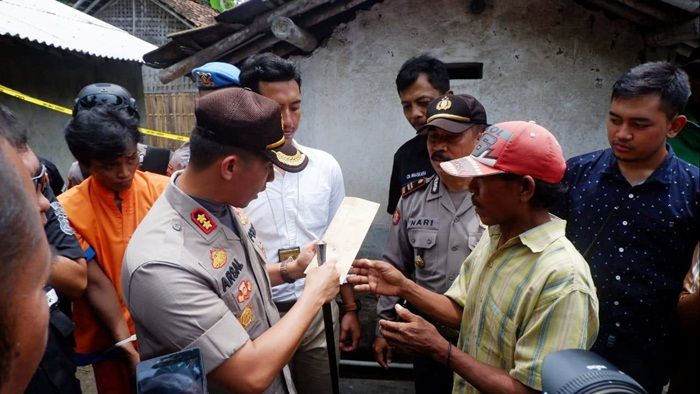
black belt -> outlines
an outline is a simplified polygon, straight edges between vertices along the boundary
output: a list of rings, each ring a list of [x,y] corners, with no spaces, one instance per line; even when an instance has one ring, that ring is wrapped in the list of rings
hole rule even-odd
[[[295,304],[297,300],[293,300],[289,301],[275,302],[275,304],[279,312],[285,313],[289,311]]]

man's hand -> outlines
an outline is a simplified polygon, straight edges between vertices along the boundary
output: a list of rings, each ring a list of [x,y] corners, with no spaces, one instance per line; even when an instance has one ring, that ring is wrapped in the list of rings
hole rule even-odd
[[[355,291],[361,292],[365,292],[369,291],[378,295],[391,296],[401,296],[401,292],[404,287],[405,276],[397,269],[392,265],[383,261],[363,259],[358,259],[353,262],[353,266],[349,272],[355,275],[347,276],[347,282],[353,284]]]
[[[377,361],[383,368],[388,369],[391,363],[392,359],[392,350],[385,338],[377,336],[373,343],[373,350]]]
[[[339,291],[340,286],[339,281],[339,274],[336,268],[336,260],[330,260],[321,266],[310,270],[306,277],[305,284],[305,288],[302,295],[308,294],[310,296],[323,301],[323,304],[329,302],[335,298]]]
[[[340,329],[341,329],[339,341],[341,351],[350,352],[356,350],[358,346],[361,333],[361,328],[357,311],[351,311],[343,314],[341,320]]]
[[[379,320],[381,335],[385,338],[389,345],[409,354],[428,355],[442,354],[448,347],[448,341],[442,337],[434,326],[419,316],[412,313],[405,308],[397,304],[395,308],[398,316],[404,322],[394,322],[386,320]]]
[[[313,259],[316,254],[316,245],[319,241],[315,240],[302,247],[299,254],[295,260],[288,264],[287,268],[291,277],[295,279],[303,278],[305,270]]]

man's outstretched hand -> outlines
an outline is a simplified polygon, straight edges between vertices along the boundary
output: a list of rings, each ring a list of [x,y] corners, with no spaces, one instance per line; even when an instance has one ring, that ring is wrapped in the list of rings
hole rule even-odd
[[[354,285],[354,290],[360,292],[371,292],[378,295],[389,296],[401,296],[401,292],[405,287],[406,277],[397,269],[389,263],[377,260],[358,259],[353,262],[353,265],[349,272],[351,275],[347,276],[347,282]]]
[[[442,337],[434,326],[421,317],[412,313],[407,309],[397,304],[395,308],[398,316],[403,321],[396,321],[380,320],[380,331],[383,338],[387,341],[389,345],[405,353],[419,355],[430,355],[439,359],[442,354],[448,349],[448,341]]]

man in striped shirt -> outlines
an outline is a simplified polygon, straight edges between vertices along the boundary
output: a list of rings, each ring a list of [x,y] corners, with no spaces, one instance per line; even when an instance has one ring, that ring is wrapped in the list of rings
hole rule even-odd
[[[558,350],[572,348],[590,349],[598,332],[598,302],[588,265],[565,236],[565,222],[549,214],[548,208],[566,190],[560,183],[565,173],[565,163],[561,148],[551,133],[542,127],[530,122],[506,122],[489,127],[470,156],[443,163],[442,168],[452,176],[471,177],[470,190],[477,214],[488,228],[479,243],[462,265],[460,275],[444,295],[430,292],[406,278],[389,263],[357,259],[352,272],[357,276],[347,278],[358,291],[371,291],[382,295],[399,296],[443,324],[461,329],[458,344],[455,348],[439,335],[434,326],[397,304],[396,311],[403,322],[380,321],[381,333],[391,345],[413,353],[430,355],[455,371],[453,393],[529,393],[541,390],[541,366],[546,355]]]

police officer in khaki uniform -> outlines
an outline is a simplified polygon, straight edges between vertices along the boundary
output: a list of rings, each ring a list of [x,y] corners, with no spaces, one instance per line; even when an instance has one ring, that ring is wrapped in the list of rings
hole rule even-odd
[[[295,306],[281,319],[272,301],[270,287],[283,282],[279,267],[267,271],[262,246],[256,239],[255,229],[237,208],[246,207],[273,177],[273,164],[291,172],[303,169],[307,161],[305,155],[290,144],[284,145],[280,108],[274,101],[244,89],[224,88],[201,98],[196,107],[196,126],[191,137],[191,160],[185,171],[175,173],[168,187],[136,230],[126,251],[122,279],[125,299],[135,321],[141,357],[147,359],[187,348],[200,348],[210,389],[230,392],[296,393],[287,364],[320,307],[335,297],[339,290],[339,277],[333,261],[309,272],[306,278],[306,288]],[[314,253],[308,247],[297,259],[287,265],[285,275],[300,277]]]
[[[450,176],[443,171],[439,163],[469,155],[486,126],[487,121],[485,109],[474,97],[467,95],[443,95],[432,101],[427,110],[427,123],[420,131],[427,131],[427,147],[431,164],[437,174],[431,178],[419,180],[407,186],[393,215],[389,238],[385,247],[384,259],[391,263],[422,286],[439,293],[446,291],[459,274],[462,263],[478,242],[483,232],[467,189],[470,180]],[[414,367],[416,393],[451,393],[453,375],[451,370],[427,358],[415,358]],[[398,298],[381,296],[376,306],[380,319],[396,320],[394,307]],[[378,331],[373,347],[377,361],[386,368],[391,358],[391,350]],[[447,339],[457,343],[458,331],[442,327],[441,332]]]

